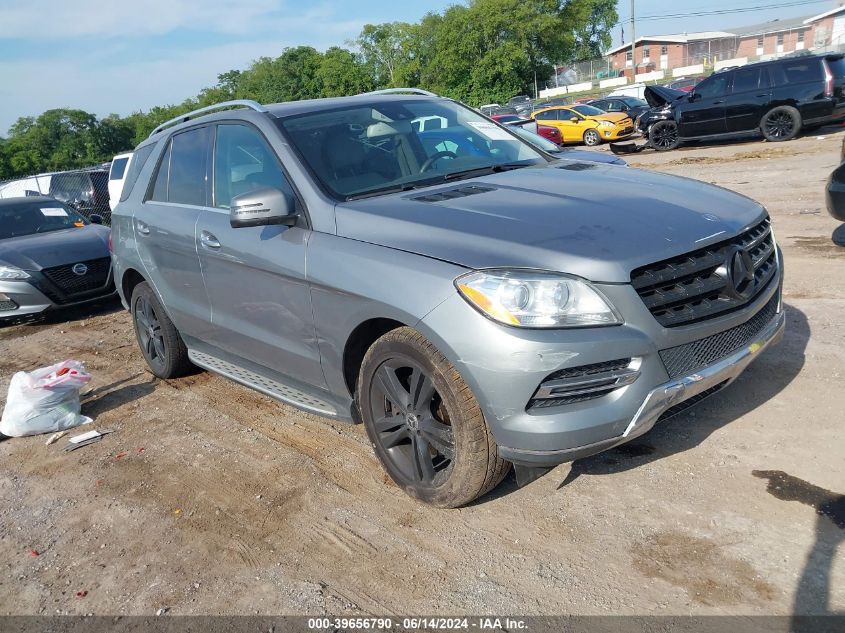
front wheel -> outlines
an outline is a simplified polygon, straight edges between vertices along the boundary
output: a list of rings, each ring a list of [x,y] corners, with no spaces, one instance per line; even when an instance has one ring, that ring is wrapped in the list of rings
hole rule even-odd
[[[393,481],[411,496],[436,507],[453,508],[464,505],[493,489],[507,474],[511,465],[498,456],[497,447],[474,395],[450,362],[421,334],[409,327],[402,327],[385,334],[370,347],[363,361],[356,396],[368,435],[377,456]]]
[[[131,300],[131,309],[137,341],[146,362],[154,375],[164,379],[175,378],[189,373],[193,367],[188,358],[187,349],[176,328],[166,313],[152,288],[145,281],[135,286]]]
[[[656,151],[667,151],[675,149],[680,145],[680,139],[678,131],[678,127],[675,121],[659,121],[652,126],[649,132],[649,141]]]
[[[790,106],[779,106],[769,111],[762,119],[760,128],[763,135],[766,140],[772,142],[777,142],[791,140],[800,132],[802,125],[801,116],[798,110]]]
[[[591,147],[599,145],[601,142],[601,138],[598,132],[594,129],[590,129],[585,131],[583,136],[583,140],[586,145]]]

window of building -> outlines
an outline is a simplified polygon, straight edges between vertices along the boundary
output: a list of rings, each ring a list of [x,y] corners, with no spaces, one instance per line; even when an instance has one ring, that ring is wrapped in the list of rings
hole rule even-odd
[[[778,33],[777,36],[777,45],[780,46],[784,44],[784,34],[782,33]]]
[[[661,47],[661,55],[667,55],[668,53],[668,46],[664,46],[666,45],[662,46]]]
[[[763,48],[764,44],[764,37],[763,35],[759,35],[757,39],[757,47],[759,48]]]
[[[798,39],[796,40],[800,43],[804,43],[805,33],[804,31],[800,31],[798,34]]]
[[[650,58],[650,46],[648,45],[644,45],[643,48],[643,58],[646,59]]]
[[[626,52],[626,61],[632,61],[632,53],[630,50]]]

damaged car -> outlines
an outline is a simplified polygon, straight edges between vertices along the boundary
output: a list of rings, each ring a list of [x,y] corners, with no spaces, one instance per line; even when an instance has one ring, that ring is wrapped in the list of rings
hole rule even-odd
[[[616,153],[631,153],[650,147],[658,151],[672,150],[689,141],[724,139],[758,133],[771,142],[787,141],[796,137],[803,130],[845,119],[845,92],[837,69],[841,56],[827,56],[789,58],[752,64],[715,73],[695,86],[689,93],[658,86],[650,86],[645,89],[645,99],[653,108],[639,116],[635,125],[648,142],[638,147],[632,144],[612,147]]]

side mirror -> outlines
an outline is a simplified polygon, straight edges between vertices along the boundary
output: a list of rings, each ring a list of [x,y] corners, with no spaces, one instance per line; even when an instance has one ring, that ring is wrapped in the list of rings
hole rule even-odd
[[[577,117],[572,117],[568,120],[571,120],[569,121],[575,123],[579,122],[579,118]]]
[[[278,189],[269,187],[258,189],[232,197],[230,211],[230,224],[232,228],[238,228],[273,225],[284,225],[291,226],[296,223],[298,216],[295,210],[294,199]]]
[[[688,101],[690,102],[694,102],[700,99],[700,97],[697,93],[693,92],[691,92],[688,97]]]
[[[89,218],[90,222],[93,224],[102,225],[104,221],[103,217],[101,215],[97,214],[91,214]]]

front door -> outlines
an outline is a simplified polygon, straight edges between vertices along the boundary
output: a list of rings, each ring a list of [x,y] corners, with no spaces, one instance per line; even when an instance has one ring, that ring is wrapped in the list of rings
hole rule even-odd
[[[581,142],[585,131],[589,126],[586,119],[576,111],[572,110],[560,110],[559,113],[560,120],[559,125],[563,136],[564,142]]]
[[[728,132],[752,131],[758,128],[771,98],[771,91],[768,74],[764,68],[751,66],[746,68],[741,68],[734,71],[731,93],[726,97],[726,124]]]
[[[294,193],[272,148],[257,129],[246,124],[218,124],[214,154],[214,208],[204,210],[197,225],[199,259],[211,305],[213,330],[210,343],[224,351],[308,384],[323,387],[325,383],[321,367],[311,306],[310,291],[305,279],[306,247],[310,232],[302,218],[302,225],[231,228],[229,206],[234,196],[260,188],[271,187],[281,190],[295,199]]]
[[[711,76],[697,85],[688,98],[687,102],[680,102],[679,131],[681,137],[686,138],[726,133],[726,98],[728,90],[728,81],[730,73],[718,73]]]
[[[153,179],[153,188],[133,218],[133,229],[139,255],[145,267],[147,275],[162,301],[172,321],[181,333],[198,338],[204,338],[210,326],[210,310],[197,254],[195,231],[200,213],[208,198],[207,176],[211,136],[209,127],[198,127],[173,135],[162,154]]]

